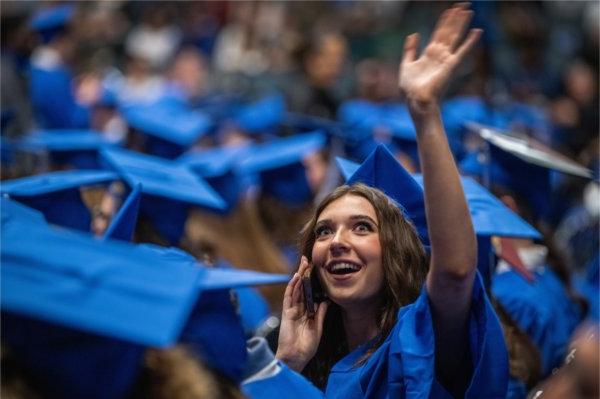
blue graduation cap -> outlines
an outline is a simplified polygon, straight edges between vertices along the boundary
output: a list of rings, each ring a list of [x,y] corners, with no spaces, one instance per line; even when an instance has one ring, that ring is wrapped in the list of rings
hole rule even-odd
[[[133,237],[134,232],[141,200],[141,184],[137,184],[129,194],[127,198],[111,222],[104,234],[103,239],[116,239],[124,241],[130,241]]]
[[[181,341],[199,353],[208,365],[235,381],[239,381],[245,357],[244,336],[225,288],[250,284],[269,284],[286,282],[290,277],[248,271],[239,277],[234,271],[225,272],[201,267],[188,255],[178,250],[106,240],[102,241],[73,231],[38,228],[29,224],[3,223],[1,249],[1,299],[3,340],[18,357],[30,374],[49,396],[103,398],[122,397],[134,382],[145,347],[167,347]]]
[[[202,294],[178,340],[191,348],[212,368],[233,381],[240,383],[246,358],[245,341],[245,335],[239,318],[230,301],[229,289],[240,288],[256,285],[288,283],[289,279],[288,275],[266,273],[228,268],[210,268],[202,267],[200,277],[197,281],[197,285]],[[149,245],[143,245],[146,249],[162,259],[189,265],[198,265],[196,260],[192,256],[177,248],[166,248]]]
[[[212,128],[212,122],[208,115],[199,111],[195,111],[181,105],[166,101],[160,101],[153,104],[139,104],[127,106],[122,109],[123,116],[130,127],[146,136],[145,151],[151,154],[171,159],[179,156]]]
[[[491,236],[541,239],[541,234],[534,228],[507,207],[496,197],[472,179],[467,177],[461,177],[461,181],[471,216],[474,229],[477,236],[478,248],[478,263],[477,267],[482,277],[485,287],[490,287],[492,275],[495,269],[496,260],[491,241]],[[520,273],[528,273],[523,268],[519,268],[520,264],[511,260],[510,264]],[[423,187],[423,179],[421,175],[415,175],[415,180]]]
[[[220,147],[186,153],[176,160],[180,165],[184,165],[204,179],[225,201],[228,209],[234,208],[237,204],[241,195],[252,183],[250,178],[245,173],[241,173],[237,169],[237,164],[249,154],[252,150],[250,146],[244,145],[230,147]]]
[[[31,223],[42,226],[46,225],[46,221],[42,213],[34,209],[24,205],[7,197],[2,197],[0,200],[1,201],[0,208],[1,221],[2,225],[9,222],[22,223]]]
[[[44,43],[50,42],[56,35],[60,33],[69,22],[74,14],[75,10],[75,6],[72,4],[65,4],[41,9],[34,14],[29,22],[29,27],[40,34]]]
[[[504,107],[501,111],[502,116],[509,123],[504,127],[509,127],[512,129],[526,130],[532,133],[532,136],[545,141],[550,139],[552,124],[546,111],[542,108],[534,105],[516,102],[514,102]],[[489,123],[482,121],[474,121],[479,123],[489,124]],[[501,127],[499,126],[493,125],[496,127]]]
[[[585,178],[592,178],[592,172],[531,138],[517,137],[480,124],[470,123],[469,128],[476,131],[490,146],[468,155],[459,165],[463,173],[476,176],[492,185],[502,186],[511,190],[524,199],[528,201],[529,206],[536,217],[543,218],[549,210],[549,203],[548,198],[551,192],[551,170]]]
[[[310,132],[319,130],[325,132],[329,136],[343,137],[344,126],[341,122],[313,115],[303,114],[291,112],[286,112],[283,119],[282,124],[292,128],[297,132]]]
[[[286,107],[284,97],[278,93],[274,93],[265,96],[256,101],[240,106],[235,113],[232,119],[238,126],[246,132],[254,134],[263,133],[267,133],[273,128],[277,126],[283,121]]]
[[[100,169],[100,164],[98,161],[98,150],[106,146],[114,145],[119,143],[114,143],[105,138],[102,133],[90,130],[71,130],[58,129],[54,130],[47,130],[37,131],[25,136],[18,141],[17,145],[20,150],[31,152],[37,152],[44,151],[49,153],[51,158],[51,162],[58,165],[70,165],[79,169]]]
[[[150,219],[161,235],[172,244],[177,244],[183,232],[190,204],[217,210],[222,210],[226,208],[226,204],[220,196],[202,179],[194,174],[186,167],[175,162],[156,157],[121,149],[103,149],[100,154],[112,168],[119,173],[130,187],[134,187],[138,184],[142,184],[142,192],[143,196],[140,207],[140,213]]]
[[[394,151],[401,151],[407,154],[415,164],[418,164],[418,153],[416,143],[416,131],[406,105],[399,103],[374,103],[363,100],[351,100],[343,103],[338,112],[338,118],[346,125],[347,139],[347,149],[352,158],[363,159],[375,149],[378,144],[384,144]]]
[[[13,164],[15,159],[16,144],[13,140],[7,137],[0,135],[0,159],[1,165],[5,166],[9,166]]]
[[[424,245],[429,246],[423,191],[421,187],[409,173],[405,170],[384,145],[380,144],[358,168],[348,160],[342,163],[338,160],[338,165],[342,166],[342,175],[346,177],[346,184],[362,183],[379,189],[394,201],[408,219],[412,221]]]
[[[321,149],[325,145],[326,137],[322,132],[315,132],[304,134],[296,135],[285,138],[273,140],[269,142],[252,147],[250,153],[238,164],[237,169],[244,173],[259,173],[263,192],[292,206],[297,206],[305,203],[311,199],[312,193],[306,175],[305,167],[302,162],[303,158]]]
[[[1,258],[2,262],[1,279],[2,338],[38,386],[50,397],[112,398],[124,396],[135,379],[142,360],[144,346],[167,347],[177,340],[198,297],[197,280],[201,270],[172,262],[166,262],[131,244],[96,240],[92,237],[72,231],[40,228],[27,224],[8,223],[2,226]]]
[[[485,124],[499,128],[507,128],[508,122],[502,113],[496,110],[481,97],[473,96],[459,96],[448,100],[443,103],[441,109],[443,123],[445,128],[452,151],[456,158],[460,160],[465,156],[465,148],[462,147],[465,140],[465,135],[468,131],[467,124],[472,122]]]
[[[116,173],[108,171],[86,170],[74,170],[49,173],[4,181],[0,184],[0,192],[10,198],[37,210],[43,213],[46,219],[50,223],[85,231],[89,231],[91,219],[89,211],[81,198],[80,187],[103,185],[120,178]]]

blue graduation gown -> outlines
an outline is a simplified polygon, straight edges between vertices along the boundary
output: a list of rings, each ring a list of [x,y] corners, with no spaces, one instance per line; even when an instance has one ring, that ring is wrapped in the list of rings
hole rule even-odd
[[[421,294],[415,302],[400,309],[396,325],[386,340],[369,358],[362,366],[354,367],[356,362],[368,348],[368,343],[351,352],[333,367],[329,377],[326,389],[326,397],[343,399],[364,398],[447,398],[451,397],[435,379],[435,367],[434,363],[435,343],[431,310],[426,289],[424,286]],[[473,373],[465,398],[505,398],[508,384],[508,357],[500,324],[487,298],[479,274],[474,282],[469,335],[472,358],[474,362]]]
[[[89,127],[90,119],[90,110],[76,103],[72,90],[73,78],[71,73],[65,66],[58,66],[46,69],[33,66],[30,70],[30,96],[36,119],[41,126],[48,129],[81,129]]]
[[[323,393],[304,377],[300,374],[288,368],[283,362],[276,360],[274,355],[270,349],[267,342],[264,338],[254,337],[247,341],[248,357],[245,370],[244,380],[241,386],[242,391],[249,399],[312,399],[323,398]]]
[[[246,383],[242,385],[242,390],[245,395],[251,399],[318,399],[323,398],[323,393],[313,385],[302,375],[290,369],[282,362],[278,362],[281,369],[277,374],[268,378]]]
[[[581,318],[580,310],[567,296],[565,288],[558,278],[548,267],[534,271],[535,282],[530,283],[517,273],[511,270],[494,276],[492,284],[492,292],[520,328],[530,336],[540,351],[542,363],[542,375],[548,375],[553,368],[559,366],[562,362],[570,336]]]

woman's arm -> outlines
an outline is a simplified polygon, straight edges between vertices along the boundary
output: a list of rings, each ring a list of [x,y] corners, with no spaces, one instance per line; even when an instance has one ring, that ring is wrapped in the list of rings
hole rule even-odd
[[[399,86],[406,97],[411,115],[416,128],[420,160],[424,183],[426,213],[431,246],[430,270],[426,282],[432,310],[436,342],[436,374],[446,388],[456,393],[464,392],[470,376],[471,368],[468,343],[468,324],[471,292],[475,273],[477,252],[475,235],[456,165],[450,151],[440,115],[439,103],[442,92],[455,68],[478,39],[481,30],[471,30],[463,42],[463,36],[473,13],[462,2],[445,11],[440,18],[430,41],[421,54],[417,58],[418,34],[410,35],[406,40],[403,59],[400,66]]]

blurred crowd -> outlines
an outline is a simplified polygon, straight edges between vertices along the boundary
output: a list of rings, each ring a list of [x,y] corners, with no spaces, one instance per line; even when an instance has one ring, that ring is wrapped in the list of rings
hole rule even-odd
[[[315,202],[343,181],[335,160],[341,157],[361,164],[376,146],[383,143],[409,172],[419,172],[414,130],[398,88],[398,67],[406,35],[418,31],[424,43],[438,14],[452,3],[444,1],[188,1],[184,2],[115,0],[75,2],[3,0],[0,4],[1,30],[1,84],[2,182],[60,171],[106,169],[107,163],[122,176],[80,192],[89,215],[66,224],[60,215],[49,221],[102,236],[135,187],[126,173],[175,182],[182,190],[201,190],[181,177],[177,167],[202,178],[219,197],[218,205],[207,195],[173,194],[168,187],[145,192],[133,241],[183,249],[212,268],[224,263],[235,268],[290,274],[298,265],[297,237]],[[549,273],[555,273],[563,299],[537,297],[536,301],[571,301],[573,311],[551,327],[530,324],[498,284],[495,292],[511,359],[511,376],[523,384],[512,397],[573,397],[598,397],[598,276],[600,217],[599,66],[600,10],[598,1],[473,1],[473,26],[484,29],[482,39],[451,83],[442,106],[444,124],[455,159],[469,173],[472,156],[481,158],[487,151],[478,126],[491,126],[554,154],[549,163],[568,158],[590,173],[568,174],[558,166],[547,173],[548,184],[535,200],[526,189],[511,198],[506,191],[484,185],[542,234]],[[272,344],[284,287],[275,285],[237,292],[246,336],[261,335]],[[185,360],[185,353],[147,353],[145,372],[168,380],[156,364]],[[222,398],[243,394],[216,378]],[[537,186],[522,168],[512,171],[523,186]],[[9,196],[42,211],[22,193],[2,191]],[[544,347],[559,329],[564,339],[552,338],[553,350]],[[3,367],[3,380],[13,376]],[[489,179],[480,172],[481,183]]]

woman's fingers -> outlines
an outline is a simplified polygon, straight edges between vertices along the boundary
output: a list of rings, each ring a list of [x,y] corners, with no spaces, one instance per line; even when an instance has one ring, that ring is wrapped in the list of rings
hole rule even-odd
[[[469,3],[462,2],[464,3],[458,3],[443,12],[438,21],[431,37],[431,43],[440,43],[450,47],[450,51],[453,51],[457,47],[472,16],[473,12],[468,9]]]
[[[290,308],[292,305],[292,295],[294,287],[299,278],[299,274],[295,273],[292,278],[288,283],[285,290],[284,295],[283,304],[283,308],[284,310]]]
[[[407,63],[415,61],[417,57],[417,51],[419,39],[418,33],[414,33],[406,37],[404,45],[404,51],[402,60],[400,65]]]
[[[319,303],[316,312],[315,320],[316,320],[317,331],[321,334],[326,313],[329,306],[329,301],[326,301]]]
[[[304,301],[303,286],[302,280],[300,274],[297,280],[294,285],[291,298],[291,307],[295,307],[300,314],[304,313],[305,309]]]
[[[483,31],[480,29],[471,29],[467,37],[461,46],[457,50],[455,54],[459,61],[463,58],[466,53],[471,49],[478,40],[481,35]]]
[[[472,10],[461,10],[456,13],[454,18],[452,22],[452,26],[450,30],[449,37],[449,44],[453,53],[459,46],[461,40],[472,18],[473,14]]]

